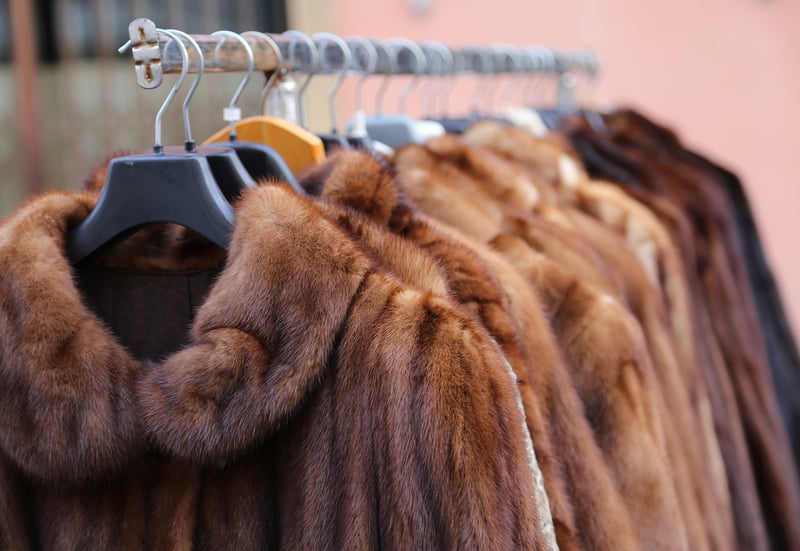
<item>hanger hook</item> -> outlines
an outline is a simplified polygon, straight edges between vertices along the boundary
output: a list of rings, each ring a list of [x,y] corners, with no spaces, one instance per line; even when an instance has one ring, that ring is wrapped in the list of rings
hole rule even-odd
[[[322,60],[322,70],[327,70],[332,68],[327,66],[325,53],[331,43],[337,44],[342,53],[342,67],[334,84],[328,94],[328,104],[332,133],[336,134],[338,130],[335,99],[352,65],[352,52],[350,48],[344,40],[338,36],[331,33],[324,32],[313,35],[313,39],[321,41],[320,47],[318,51]]]
[[[548,59],[547,52],[541,47],[528,47],[524,52],[530,68],[529,72],[530,76],[522,91],[522,100],[524,104],[535,105],[537,101],[536,94],[538,88],[542,81],[541,75],[548,73]]]
[[[480,110],[480,103],[481,99],[484,95],[489,84],[488,79],[484,78],[485,76],[494,73],[494,65],[491,53],[488,49],[480,47],[475,47],[468,65],[474,72],[477,76],[478,80],[471,99],[471,109],[472,115],[477,115]],[[480,69],[476,68],[474,62],[480,59]]]
[[[352,36],[345,39],[353,54],[354,68],[361,71],[361,75],[356,83],[354,93],[354,105],[356,113],[362,111],[363,85],[366,78],[373,74],[377,65],[378,53],[374,45],[368,40],[362,37],[356,36]],[[356,54],[358,45],[367,53],[366,65],[363,67],[358,63]]]
[[[438,95],[438,99],[441,104],[439,111],[439,117],[444,117],[448,116],[451,107],[449,101],[450,95],[457,82],[457,75],[463,71],[464,59],[460,52],[454,53],[450,48],[441,43],[442,52],[447,60],[446,65],[446,69],[443,74],[442,81]],[[437,105],[434,104],[434,110]]]
[[[295,30],[290,30],[283,33],[293,39],[289,46],[290,60],[294,66],[295,57],[294,53],[297,40],[303,41],[308,47],[311,60],[310,68],[306,78],[302,85],[300,85],[297,91],[297,110],[298,118],[302,127],[307,128],[307,121],[304,103],[304,94],[314,75],[318,72],[319,66],[319,56],[313,40],[309,35]]]
[[[164,47],[165,52],[170,43],[174,42],[179,49],[182,61],[182,67],[179,77],[164,100],[155,117],[155,126],[154,130],[155,136],[153,149],[154,153],[163,153],[162,132],[162,119],[165,112],[185,80],[188,73],[189,62],[188,57],[188,53],[184,44],[178,39],[177,35],[168,30],[160,29],[156,30],[172,39]]]
[[[444,107],[441,112],[443,116],[447,108],[447,95],[452,86],[453,76],[456,71],[456,59],[449,47],[440,42],[433,42],[432,45],[435,50],[438,51],[442,59],[442,69],[440,73],[438,91],[434,97],[432,104],[432,114],[436,107],[436,101],[439,97],[443,97],[443,103]]]
[[[389,40],[389,45],[393,48],[396,61],[396,66],[400,67],[400,55],[404,48],[414,56],[415,62],[413,69],[413,76],[403,89],[398,94],[398,110],[401,114],[405,113],[406,102],[408,97],[419,81],[420,77],[426,70],[426,61],[424,53],[418,44],[408,39],[402,38],[397,38]]]
[[[442,75],[446,61],[444,56],[431,42],[419,44],[426,58],[427,68],[427,74],[432,76],[420,85],[419,92],[422,98],[422,117],[426,119],[432,118],[431,104],[435,102],[437,85],[439,81],[438,77]]]
[[[244,38],[251,37],[262,40],[268,44],[273,51],[276,61],[276,67],[269,75],[261,93],[260,104],[263,106],[268,95],[277,79],[285,69],[283,57],[280,48],[274,39],[267,34],[257,31],[247,31],[239,35]]]
[[[488,47],[487,50],[491,64],[491,69],[490,74],[498,76],[495,78],[490,78],[485,87],[484,96],[489,101],[485,101],[489,113],[494,112],[496,95],[503,80],[502,76],[515,72],[516,68],[515,60],[509,52],[509,47],[503,44],[493,44]]]
[[[523,66],[523,73],[521,77],[521,82],[518,93],[520,104],[525,105],[528,103],[529,94],[528,90],[532,82],[535,78],[535,74],[538,69],[538,64],[534,57],[531,47],[524,46],[520,48],[520,53]]]
[[[387,71],[376,92],[375,101],[375,109],[377,114],[383,114],[383,102],[391,77],[397,73],[397,62],[392,49],[385,41],[374,39],[370,39],[375,47],[378,55],[378,63],[381,51],[387,60]]]
[[[506,71],[510,75],[501,91],[499,100],[501,105],[506,107],[511,105],[515,90],[519,82],[518,76],[525,69],[518,49],[509,44],[500,44],[495,46],[495,51],[505,58],[503,66]]]
[[[198,54],[198,72],[187,93],[182,106],[183,121],[185,136],[185,149],[187,153],[196,152],[196,145],[192,138],[189,113],[189,104],[199,84],[204,72],[204,62],[203,55],[198,43],[188,34],[183,31],[175,29],[168,30],[185,38],[192,46]]]
[[[232,37],[241,43],[248,57],[248,68],[247,72],[239,84],[232,97],[227,108],[223,112],[223,119],[229,122],[230,126],[229,131],[229,141],[236,141],[237,137],[236,122],[241,120],[241,111],[236,105],[242,93],[252,76],[254,69],[254,56],[251,45],[240,35],[228,30],[220,30],[210,34],[213,36],[222,36],[223,38],[215,49],[215,56],[218,55],[220,49],[228,37]]]

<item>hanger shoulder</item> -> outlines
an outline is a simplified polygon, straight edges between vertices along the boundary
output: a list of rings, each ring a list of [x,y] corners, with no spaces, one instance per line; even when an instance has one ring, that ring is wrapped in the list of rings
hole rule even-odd
[[[236,123],[237,135],[241,141],[261,143],[271,147],[277,151],[294,174],[298,174],[311,167],[323,162],[325,158],[325,150],[322,140],[311,132],[281,118],[269,116],[258,116],[244,119]],[[209,144],[228,141],[229,135],[227,126],[206,140],[203,144]]]
[[[213,177],[226,200],[233,203],[246,189],[257,187],[256,183],[244,166],[235,151],[230,147],[202,146],[196,151],[207,160]],[[184,151],[183,146],[167,146],[163,151],[168,154],[181,155]]]
[[[173,156],[136,155],[113,159],[110,165],[106,182],[97,205],[86,219],[69,233],[67,240],[67,253],[74,265],[107,244],[146,224],[159,223],[176,223],[194,230],[222,248],[226,248],[233,223],[233,210],[216,185],[207,160],[198,156]]]
[[[238,140],[233,142],[217,142],[222,146],[229,148],[235,152],[245,169],[254,180],[276,180],[284,182],[300,193],[304,193],[298,182],[297,179],[278,152],[272,147],[257,142],[243,142]]]

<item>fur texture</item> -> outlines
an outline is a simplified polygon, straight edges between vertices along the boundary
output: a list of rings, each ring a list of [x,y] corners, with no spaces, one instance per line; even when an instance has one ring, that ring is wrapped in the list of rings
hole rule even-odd
[[[656,385],[647,350],[643,343],[634,346],[638,359],[636,363],[646,381],[637,394],[642,401],[640,405],[645,406],[648,413],[645,417],[630,415],[632,424],[639,424],[639,429],[633,429],[629,424],[624,430],[631,430],[629,438],[641,438],[643,434],[652,439],[648,445],[657,450],[656,455],[645,460],[641,458],[636,460],[644,469],[640,474],[650,470],[651,481],[657,481],[663,501],[645,504],[640,501],[643,496],[636,496],[631,493],[624,493],[632,488],[625,485],[625,480],[630,475],[630,471],[619,458],[608,458],[619,479],[625,496],[629,499],[629,507],[639,528],[642,541],[649,545],[686,545],[686,539],[675,538],[675,532],[669,534],[662,532],[659,518],[669,518],[671,526],[684,526],[675,496],[673,484],[674,478],[667,456],[662,423],[662,416],[658,412],[666,412],[665,408],[659,404],[659,389]],[[448,187],[447,179],[455,169],[451,166],[447,169],[439,168],[448,164],[449,158],[441,154],[428,161],[428,182],[419,177],[420,171],[416,162],[402,159],[408,151],[412,151],[415,160],[427,153],[419,148],[405,148],[398,153],[398,170],[404,175],[402,168],[406,166],[417,166],[408,184],[411,196],[425,203],[425,189],[432,188]],[[469,231],[472,220],[458,219],[459,201],[463,201],[457,190],[453,189],[449,203],[450,213],[432,209],[427,211],[436,216],[440,215],[448,217],[451,223],[456,223],[461,230]],[[578,355],[570,358],[573,370],[586,363],[592,357],[597,357],[597,352],[590,352],[591,348],[596,348],[599,344],[593,343],[586,346],[584,354],[590,354],[585,358]],[[620,330],[621,335],[629,335],[634,343],[642,334],[630,333],[639,326],[634,322],[628,322],[627,329]],[[607,452],[616,453],[622,452],[619,447],[601,439],[601,444]],[[700,528],[693,534],[699,543],[705,540],[704,531]],[[569,323],[584,323],[577,314]],[[596,399],[595,395],[589,396],[583,393],[584,405],[588,399]],[[605,362],[609,359],[605,357],[600,363],[606,368],[611,368]],[[586,334],[583,343],[588,343],[593,340]],[[595,426],[596,432],[606,430],[606,427]],[[610,407],[621,408],[621,403],[614,402]],[[671,442],[675,445],[677,438],[673,432]],[[521,221],[526,219],[521,215],[516,215],[516,220]],[[626,317],[624,311],[617,309],[617,314]],[[525,231],[520,231],[516,234],[528,237]],[[462,182],[468,178],[465,173],[461,178]],[[481,185],[476,182],[470,190]],[[630,360],[620,360],[622,365]],[[687,496],[690,504],[693,496]],[[537,281],[536,285],[542,285],[541,281]],[[686,476],[686,472],[681,472],[681,476]],[[661,513],[653,513],[660,508]],[[634,436],[639,430],[643,433]],[[562,347],[568,348],[563,341]],[[455,138],[447,137],[451,142]],[[427,152],[429,160],[432,154]],[[621,426],[614,430],[623,430]],[[457,186],[450,184],[451,189]],[[603,423],[595,418],[596,422]]]
[[[188,346],[160,362],[147,365],[134,361],[82,302],[63,251],[66,230],[89,214],[95,196],[53,192],[23,207],[0,227],[0,452],[0,479],[13,481],[0,487],[0,541],[7,550],[26,540],[35,548],[189,549],[338,548],[539,548],[533,483],[516,390],[500,350],[473,316],[440,294],[415,289],[382,270],[369,255],[310,202],[279,186],[268,186],[247,192],[236,207],[237,223],[224,270],[195,317]],[[23,511],[4,509],[19,501],[18,484],[31,490]]]
[[[730,548],[735,540],[729,494],[717,438],[714,433],[708,396],[697,366],[697,359],[691,342],[679,349],[675,326],[682,337],[691,341],[691,327],[686,300],[685,272],[665,233],[651,213],[617,189],[615,194],[590,180],[575,166],[569,182],[561,182],[564,199],[588,209],[595,217],[587,217],[583,211],[565,204],[559,207],[559,217],[552,217],[553,208],[540,210],[544,216],[550,217],[565,228],[585,235],[623,278],[627,305],[643,328],[667,411],[663,415],[671,466],[686,524],[694,547],[700,549],[707,534],[711,548]],[[473,145],[471,157],[483,156],[485,147],[503,153],[510,162],[526,163],[543,162],[529,153],[543,147],[539,140],[494,123],[483,123],[465,134],[464,141]],[[482,180],[498,198],[503,185],[489,177]],[[676,324],[667,323],[667,304],[674,306],[677,316],[683,315]],[[671,291],[669,303],[662,298],[662,282]],[[671,260],[668,269],[660,269],[659,261]],[[660,238],[658,249],[650,230]],[[680,356],[676,351],[687,352]]]
[[[624,291],[619,277],[594,249],[581,237],[562,230],[552,223],[514,206],[501,204],[481,183],[481,179],[470,174],[461,163],[450,163],[447,157],[438,155],[426,147],[411,145],[400,149],[395,156],[395,166],[403,181],[410,198],[425,212],[434,212],[439,220],[459,229],[481,242],[488,242],[499,233],[506,233],[522,236],[530,246],[550,256],[554,256],[595,287],[623,299]],[[436,174],[436,185],[431,184],[431,174]],[[462,223],[466,220],[471,221],[467,226]]]
[[[724,191],[707,172],[687,161],[685,157],[673,151],[682,149],[674,138],[661,130],[653,131],[654,124],[644,124],[643,118],[624,113],[614,119],[614,140],[630,148],[643,151],[655,169],[668,178],[670,195],[690,213],[703,209],[702,217],[696,214],[693,220],[696,232],[708,240],[709,266],[704,272],[702,281],[714,312],[715,330],[729,363],[739,402],[742,406],[744,426],[754,461],[759,467],[756,474],[764,515],[773,547],[800,548],[800,526],[796,521],[800,516],[800,486],[796,472],[792,470],[793,460],[785,428],[781,421],[764,343],[751,290],[748,285],[741,244],[734,225],[732,210]],[[734,311],[727,307],[732,303],[739,305]]]
[[[325,195],[361,209],[365,212],[371,213],[377,218],[383,217],[390,226],[408,236],[416,235],[415,240],[419,243],[425,243],[423,224],[419,221],[420,215],[408,212],[409,207],[398,204],[399,192],[381,193],[384,189],[389,188],[388,175],[380,173],[378,167],[370,165],[366,159],[359,159],[355,153],[351,155],[337,159],[337,167],[332,169],[328,167],[320,170],[320,176],[311,178],[307,185],[317,191],[321,190]],[[622,423],[626,415],[622,414],[607,426],[595,416],[593,420],[599,423],[596,428],[604,430],[610,430],[616,434],[613,438],[603,440],[604,449],[612,454],[609,461],[617,467],[621,467],[624,463],[619,458],[612,455],[617,453],[646,453],[640,450],[650,450],[663,449],[663,437],[659,437],[659,421],[652,408],[648,405],[647,394],[652,391],[640,387],[631,392],[639,403],[638,407],[645,408],[638,414],[634,414],[624,423],[627,427],[614,426],[617,422]],[[682,522],[677,514],[677,507],[670,489],[670,478],[668,473],[665,469],[666,465],[664,458],[656,452],[655,456],[633,460],[635,464],[645,468],[645,471],[639,471],[639,482],[643,481],[648,477],[657,482],[660,489],[655,492],[659,499],[667,499],[660,505],[655,505],[656,508],[666,506],[662,511],[671,511],[672,516],[651,520],[647,526],[643,527],[640,533],[645,534],[642,541],[649,546],[668,546],[672,545],[685,546],[687,542],[679,536],[676,544],[675,527],[682,526]],[[612,309],[608,314],[608,319],[597,324],[616,327],[622,335],[631,335],[633,347],[631,354],[642,364],[641,369],[645,372],[649,371],[646,352],[641,341],[641,334],[637,332],[636,324],[630,319],[621,325],[608,322],[615,319],[619,322],[618,316],[622,319],[626,319],[624,312]],[[464,263],[458,261],[458,249],[451,245],[441,247],[436,255],[445,266],[449,265],[453,267],[450,273],[464,272]],[[588,362],[591,354],[587,348],[598,345],[591,336],[583,340],[587,347],[586,352],[575,352],[571,359],[576,365]],[[534,326],[538,329],[537,334],[545,334],[549,333],[545,323],[534,324],[528,316],[525,338],[532,338]],[[593,535],[586,543],[588,547],[596,546],[601,549],[606,540],[613,548],[613,542],[604,539],[597,534]],[[580,497],[575,497],[575,507],[580,509],[581,515],[586,512],[584,499],[591,493],[584,491]],[[445,183],[429,177],[426,189],[441,190]],[[594,403],[602,392],[583,388],[586,392],[582,396]],[[512,278],[505,276],[506,289],[524,287],[526,283],[520,283],[517,275],[515,283],[511,284]],[[364,184],[370,172],[376,172],[375,182],[372,189],[365,189]],[[661,531],[660,541],[656,535],[662,527],[658,522],[665,522],[665,518],[669,518],[668,524],[673,527],[668,533]],[[536,381],[540,386],[535,386],[535,390],[541,392],[543,397],[549,394],[546,384],[540,378]],[[610,357],[597,360],[604,370],[609,368],[616,363]],[[596,520],[603,514],[593,510],[594,517],[587,516],[586,525],[579,518],[577,523],[579,527],[591,525],[590,517]],[[637,501],[632,499],[629,505],[633,507],[647,508],[642,501],[646,496],[640,495]],[[447,215],[453,218],[453,211],[458,212],[464,211],[456,201],[450,201],[451,212]],[[636,442],[628,451],[621,451],[619,444],[629,438],[631,443]],[[577,316],[569,318],[568,326],[578,323],[583,327],[583,321]],[[493,317],[485,314],[481,317],[487,325],[491,327]],[[587,299],[579,297],[575,299],[565,299],[571,303],[580,304]],[[624,476],[630,476],[629,464],[619,471],[614,471],[622,477],[622,470],[627,470]],[[634,512],[635,518],[642,520],[643,508]],[[653,507],[652,500],[652,487],[645,500],[650,501],[649,507]],[[653,385],[652,373],[646,376],[649,380],[645,387]],[[654,465],[661,465],[654,471],[650,469],[651,475],[643,475],[648,470]],[[594,315],[590,312],[582,312],[586,315],[586,320],[592,320]],[[632,497],[633,488],[625,488],[627,497]],[[473,220],[466,221],[462,219],[462,225],[466,228]],[[641,438],[657,438],[648,443],[644,442]],[[611,408],[621,412],[619,402]],[[415,179],[421,171],[417,165],[414,175]],[[593,378],[587,375],[588,379],[582,379],[587,385]],[[626,430],[631,430],[630,436],[622,436]],[[481,257],[485,262],[488,254],[484,252]],[[542,366],[538,369],[551,370],[554,368]],[[569,481],[575,483],[579,481],[579,476]],[[566,455],[558,459],[567,462]],[[460,295],[462,301],[469,295]],[[612,392],[606,388],[603,392],[607,394]],[[543,282],[537,281],[536,285],[541,286]],[[605,384],[596,381],[590,384]],[[643,434],[637,434],[637,430],[642,430]],[[563,468],[570,469],[574,466],[570,465]],[[498,271],[498,263],[493,265]],[[571,338],[566,338],[567,342],[571,342]],[[601,410],[606,410],[608,406],[604,406]],[[473,289],[473,296],[478,293]],[[621,365],[626,362],[620,359]],[[548,359],[553,362],[553,356]],[[564,427],[559,422],[559,428]],[[532,427],[532,433],[537,433]],[[616,545],[622,545],[617,540]],[[556,268],[550,267],[551,272]],[[591,412],[594,416],[597,411]],[[359,184],[352,183],[356,180]],[[506,291],[515,293],[518,291]],[[638,424],[639,428],[633,428]],[[390,218],[389,213],[393,213]],[[460,266],[460,270],[455,269]],[[662,443],[658,444],[659,439]],[[586,357],[582,358],[585,353]]]
[[[735,428],[720,435],[725,461],[728,468],[738,535],[742,546],[748,548],[765,548],[767,531],[773,548],[788,549],[800,548],[799,532],[798,483],[790,467],[791,460],[785,435],[778,419],[773,388],[766,365],[766,359],[750,293],[746,286],[739,245],[731,225],[731,215],[724,192],[701,171],[674,153],[675,140],[665,132],[658,132],[655,139],[642,118],[623,113],[610,119],[612,131],[604,137],[594,136],[591,130],[576,123],[570,130],[570,137],[582,153],[592,153],[592,171],[605,175],[611,158],[614,165],[625,167],[625,181],[639,188],[628,190],[661,214],[665,209],[659,203],[666,198],[684,214],[685,239],[693,248],[682,248],[696,281],[693,293],[704,317],[703,326],[712,356],[714,372],[709,374],[722,382],[726,395],[717,399],[715,417],[726,415],[721,413],[723,402],[729,411],[734,407],[741,413]],[[742,428],[747,442],[744,446],[741,437]],[[753,499],[757,486],[760,499]]]

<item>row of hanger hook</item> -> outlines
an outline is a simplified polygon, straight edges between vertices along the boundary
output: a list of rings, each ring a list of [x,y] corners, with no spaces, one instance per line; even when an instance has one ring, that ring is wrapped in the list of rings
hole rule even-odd
[[[235,123],[242,117],[237,103],[256,69],[254,49],[248,38],[265,43],[275,56],[275,69],[267,72],[267,80],[262,91],[262,105],[278,81],[291,73],[306,76],[297,89],[296,117],[301,126],[308,127],[303,98],[312,78],[318,75],[332,75],[337,77],[328,93],[328,109],[332,131],[337,132],[336,97],[346,77],[358,77],[354,90],[354,108],[363,111],[363,87],[367,77],[381,75],[383,79],[375,94],[375,112],[383,113],[385,96],[391,79],[398,75],[409,75],[408,83],[397,93],[397,110],[404,114],[409,95],[418,87],[425,87],[425,93],[421,93],[423,116],[446,113],[448,97],[459,76],[507,76],[500,102],[510,105],[519,93],[523,102],[532,100],[537,78],[543,75],[557,75],[561,84],[567,82],[573,87],[576,72],[594,80],[599,70],[597,56],[591,51],[563,51],[537,46],[524,47],[502,44],[455,49],[436,41],[418,43],[405,38],[380,40],[354,36],[343,38],[331,33],[306,34],[293,29],[280,35],[271,35],[256,31],[237,33],[227,30],[212,32],[210,37],[220,37],[213,50],[215,57],[230,38],[239,44],[247,59],[246,71],[223,114],[224,120],[230,123],[231,136],[235,139]],[[161,123],[164,113],[183,84],[190,71],[197,73],[183,102],[182,112],[187,152],[194,149],[189,116],[189,104],[204,73],[206,63],[199,41],[205,38],[201,35],[192,36],[180,30],[158,28],[148,19],[136,19],[129,28],[132,39],[119,48],[120,53],[137,46],[136,37],[152,48],[154,35],[159,48],[158,59],[165,57],[174,42],[181,59],[179,77],[166,97],[155,118],[155,150],[162,147]],[[478,112],[481,101],[487,98],[492,103],[504,79],[479,78],[471,98],[471,111]],[[193,67],[184,40],[195,50],[197,61]],[[143,56],[134,52],[138,73]],[[422,76],[433,77],[427,79],[419,86]],[[160,46],[161,36],[169,40]]]

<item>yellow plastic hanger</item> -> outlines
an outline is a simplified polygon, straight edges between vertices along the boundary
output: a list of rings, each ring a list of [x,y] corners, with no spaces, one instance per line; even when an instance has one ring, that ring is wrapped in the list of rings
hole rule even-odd
[[[287,119],[275,116],[261,115],[242,119],[236,123],[236,130],[239,140],[260,143],[270,146],[279,153],[293,173],[297,175],[325,160],[325,152],[322,140],[311,132]],[[263,33],[255,31],[242,32],[242,37],[251,36],[264,40],[273,48],[276,58],[276,69],[266,83],[262,97],[266,97],[280,74],[283,64],[280,49],[272,38]],[[208,144],[229,141],[230,129],[227,125],[207,139],[203,144]],[[316,55],[316,49],[311,47],[312,57]],[[298,102],[303,100],[299,97]]]

